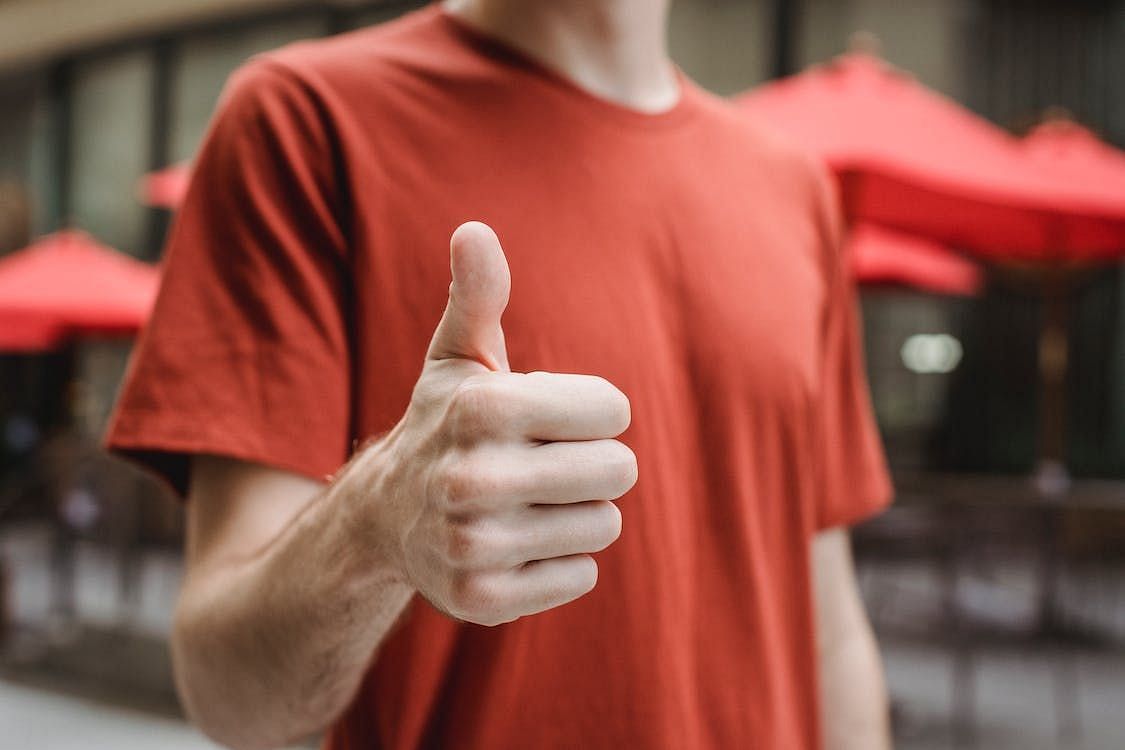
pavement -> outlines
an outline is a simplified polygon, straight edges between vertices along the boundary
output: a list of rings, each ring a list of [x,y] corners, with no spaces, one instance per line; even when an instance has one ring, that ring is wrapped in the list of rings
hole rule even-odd
[[[167,717],[110,704],[100,703],[47,689],[0,680],[0,748],[38,748],[42,750],[90,750],[99,748],[126,750],[215,750],[218,746],[208,741],[181,719]]]
[[[970,696],[966,696],[954,678],[954,657],[948,647],[882,638],[881,646],[896,718],[896,747],[902,750],[959,750],[966,747],[989,750],[1125,750],[1125,654],[1074,648],[1044,650],[1038,647],[991,645],[978,651],[971,666]],[[971,727],[960,727],[956,715],[955,702],[970,697],[974,720]]]
[[[51,594],[50,538],[41,527],[0,528],[0,555],[9,571],[9,599],[17,628],[0,657],[0,750],[34,748],[39,750],[112,749],[204,750],[217,747],[183,721],[172,689],[166,639],[181,569],[177,553],[165,549],[143,552],[136,576],[123,578],[117,556],[92,544],[80,544],[74,551],[73,605],[61,609]],[[1125,750],[1125,645],[1111,643],[1063,645],[1003,636],[959,651],[949,639],[892,628],[879,633],[895,715],[896,747],[905,750]],[[913,596],[927,596],[925,577],[902,570],[884,570],[866,574],[871,609],[885,613],[876,622],[902,620],[904,611],[917,619],[918,609],[893,606]],[[1120,602],[1115,593],[1111,606],[1097,609],[1116,619]],[[895,583],[892,590],[880,585],[880,576]],[[986,603],[988,595],[972,594]]]

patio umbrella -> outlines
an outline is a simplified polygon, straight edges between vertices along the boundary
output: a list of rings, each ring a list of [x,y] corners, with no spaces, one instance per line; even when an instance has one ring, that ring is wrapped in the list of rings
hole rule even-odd
[[[1022,139],[1021,145],[1027,156],[1041,168],[1060,180],[1080,182],[1107,195],[1116,195],[1120,199],[1125,197],[1125,152],[1107,144],[1091,131],[1065,115],[1049,114],[1047,118]]]
[[[1068,330],[1071,316],[1071,299],[1075,290],[1090,272],[1080,266],[1051,266],[1035,269],[1020,269],[1017,273],[1036,274],[1044,312],[1041,325],[1039,347],[1041,421],[1040,452],[1043,459],[1061,468],[1065,450],[1066,414],[1066,387],[1070,353]],[[1063,114],[1049,112],[1043,122],[1022,138],[1021,145],[1027,157],[1060,182],[1079,183],[1112,196],[1125,196],[1125,153],[1100,140],[1093,132]],[[1121,243],[1119,259],[1125,256],[1125,243]]]
[[[1020,140],[870,54],[853,52],[792,77],[765,84],[735,99],[745,113],[766,120],[824,158],[840,180],[848,219],[865,220],[937,240],[995,260],[1061,261],[1111,258],[1125,249],[1125,191],[1109,191],[1091,182],[1064,180],[1029,155]]]
[[[147,319],[159,286],[159,271],[154,267],[99,244],[87,234],[73,230],[64,230],[44,237],[28,247],[0,258],[0,350],[34,351],[52,348],[71,338],[130,335],[136,333]]]
[[[159,208],[176,209],[181,205],[186,195],[190,183],[191,173],[190,164],[184,162],[147,174],[142,180],[140,187],[141,199],[145,204]]]
[[[866,285],[900,285],[935,293],[962,296],[973,296],[979,293],[983,285],[983,274],[980,266],[938,242],[907,234],[869,223],[861,223],[850,230],[846,252],[852,273],[858,283]]]
[[[870,54],[855,51],[796,76],[766,84],[736,99],[745,112],[773,124],[826,160],[840,182],[845,211],[850,222],[865,221],[899,229],[959,247],[1019,274],[1024,267],[1034,275],[1046,309],[1040,339],[1041,423],[1041,476],[1062,475],[1066,361],[1066,323],[1070,295],[1084,265],[1125,257],[1125,186],[1116,176],[1120,162],[1085,135],[1069,133],[1064,140],[1057,132],[1042,131],[1023,142]]]

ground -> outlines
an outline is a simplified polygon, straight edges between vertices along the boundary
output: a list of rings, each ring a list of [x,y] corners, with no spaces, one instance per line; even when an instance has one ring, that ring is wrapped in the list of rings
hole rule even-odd
[[[123,595],[116,556],[95,545],[80,544],[76,549],[72,616],[60,616],[49,597],[49,537],[43,528],[21,527],[0,530],[0,553],[10,572],[10,598],[17,627],[0,660],[0,727],[4,728],[2,746],[48,750],[79,748],[202,750],[216,747],[184,722],[176,705],[164,643],[180,571],[178,555],[168,550],[142,551],[135,576]],[[950,750],[975,747],[984,750],[1120,750],[1125,747],[1125,649],[1109,646],[1063,646],[1022,639],[994,639],[959,650],[940,638],[900,634],[896,629],[879,633],[896,717],[896,747],[902,750]],[[895,602],[923,592],[925,577],[901,570],[866,570],[864,587],[869,597],[880,597],[880,578],[896,582]],[[973,722],[955,721],[958,700],[976,717]],[[878,618],[895,624],[895,611],[886,611]],[[886,601],[872,601],[873,609],[886,609]],[[956,664],[963,665],[962,680],[956,681]]]

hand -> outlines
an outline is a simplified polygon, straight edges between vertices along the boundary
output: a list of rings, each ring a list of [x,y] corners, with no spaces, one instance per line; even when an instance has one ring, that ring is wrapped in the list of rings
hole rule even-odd
[[[603,377],[538,372],[510,373],[500,320],[509,299],[510,273],[497,236],[485,224],[470,222],[456,229],[451,240],[452,281],[448,305],[432,339],[426,361],[405,416],[389,435],[359,456],[355,465],[364,487],[360,509],[390,559],[392,569],[437,608],[461,620],[491,626],[567,603],[591,591],[597,580],[597,565],[589,554],[606,548],[620,535],[621,515],[613,501],[633,487],[638,474],[633,451],[615,439],[630,424],[629,400]]]

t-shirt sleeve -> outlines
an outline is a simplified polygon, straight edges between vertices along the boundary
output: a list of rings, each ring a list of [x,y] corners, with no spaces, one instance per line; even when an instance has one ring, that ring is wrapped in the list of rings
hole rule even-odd
[[[893,491],[880,436],[872,409],[866,375],[855,285],[844,256],[844,223],[834,183],[826,171],[818,167],[816,173],[818,211],[823,242],[827,293],[823,319],[821,386],[817,415],[819,481],[817,485],[816,523],[819,530],[852,525],[877,513],[891,502]]]
[[[288,69],[267,58],[251,62],[231,77],[195,165],[190,189],[172,227],[166,251],[162,286],[151,318],[134,353],[106,440],[110,449],[137,460],[167,479],[182,496],[187,491],[190,454],[214,454],[260,463],[322,479],[346,461],[349,443],[350,363],[347,317],[348,275],[335,142],[314,94]]]

